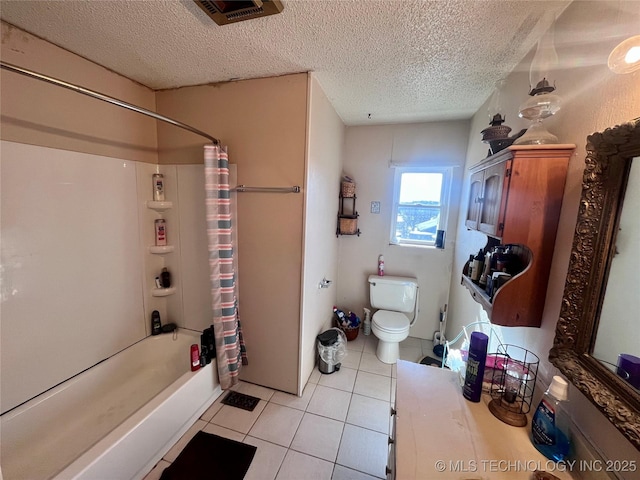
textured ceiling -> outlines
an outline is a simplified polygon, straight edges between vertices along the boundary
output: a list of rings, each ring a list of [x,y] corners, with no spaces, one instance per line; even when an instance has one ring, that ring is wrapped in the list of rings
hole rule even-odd
[[[394,123],[469,118],[489,96],[496,80],[512,70],[534,44],[545,26],[541,18],[544,12],[561,11],[570,1],[453,0],[449,1],[391,0],[283,0],[284,11],[280,14],[219,27],[190,0],[35,1],[1,0],[0,13],[3,20],[106,67],[153,89],[162,89],[248,78],[264,77],[312,70],[340,116],[347,125]]]

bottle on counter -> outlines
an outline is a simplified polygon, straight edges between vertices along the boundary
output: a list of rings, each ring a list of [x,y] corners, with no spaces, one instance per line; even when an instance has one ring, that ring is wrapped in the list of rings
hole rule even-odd
[[[550,386],[544,394],[534,415],[532,423],[531,440],[536,449],[549,459],[558,462],[565,460],[569,454],[570,448],[568,421],[566,414],[566,404],[568,397],[568,383],[561,376],[554,376]]]
[[[463,389],[463,396],[468,400],[476,403],[480,402],[482,391],[482,386],[484,374],[488,344],[488,336],[481,332],[473,332],[470,339],[466,371]]]

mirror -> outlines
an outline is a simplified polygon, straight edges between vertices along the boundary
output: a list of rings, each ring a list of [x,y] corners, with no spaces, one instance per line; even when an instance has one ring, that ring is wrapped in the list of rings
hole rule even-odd
[[[615,239],[615,251],[612,259],[601,311],[597,334],[594,340],[592,355],[616,372],[620,354],[629,355],[640,360],[640,332],[637,327],[640,309],[640,295],[637,260],[640,253],[640,163],[640,156],[632,159]],[[622,368],[620,374],[636,389],[640,389],[640,380],[637,370],[627,367],[628,372]]]
[[[625,284],[616,276],[620,274],[620,262],[614,257],[623,249],[633,249],[627,234],[630,219],[635,223],[637,232],[638,214],[637,205],[632,207],[631,202],[637,202],[638,184],[629,182],[631,173],[637,180],[639,165],[632,167],[634,157],[640,157],[640,118],[630,122],[587,137],[587,151],[580,203],[561,310],[549,359],[623,434],[636,448],[640,449],[640,393],[606,364],[599,361],[600,353],[608,348],[619,350],[627,347],[610,347],[604,333],[598,343],[599,332],[612,329],[613,322],[618,321],[611,305],[620,302],[613,294],[626,293],[626,310],[634,315],[634,328],[627,335],[634,338],[637,349],[640,328],[637,311],[629,307],[632,297],[639,297],[637,275],[633,282]],[[638,272],[636,259],[640,253],[637,248],[631,254],[630,266]],[[614,356],[601,359],[616,364],[618,353],[634,353],[618,351],[609,353]],[[624,227],[625,233],[619,234]]]

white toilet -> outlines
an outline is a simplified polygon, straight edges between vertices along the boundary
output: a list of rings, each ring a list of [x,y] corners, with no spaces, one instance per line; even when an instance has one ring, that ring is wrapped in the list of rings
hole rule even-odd
[[[379,360],[388,364],[395,364],[399,357],[399,343],[408,337],[410,328],[416,321],[418,314],[418,286],[417,279],[408,277],[402,277],[370,275],[368,279],[370,286],[370,302],[372,307],[378,309],[373,315],[371,323],[371,329],[373,333],[379,340],[376,354]],[[406,315],[411,313],[411,318]]]

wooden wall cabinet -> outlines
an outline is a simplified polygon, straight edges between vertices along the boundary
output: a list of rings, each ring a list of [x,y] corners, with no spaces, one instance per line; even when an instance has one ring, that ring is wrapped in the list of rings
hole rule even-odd
[[[520,257],[525,263],[522,270],[495,292],[492,299],[467,276],[466,264],[462,276],[462,284],[469,289],[474,299],[481,304],[494,324],[506,326],[521,326],[540,327],[545,301],[549,273],[551,264],[569,160],[576,145],[558,145],[512,146],[487,158],[471,168],[471,185],[465,224],[470,229],[480,231],[488,236],[485,252],[497,244],[525,245],[527,253]]]

